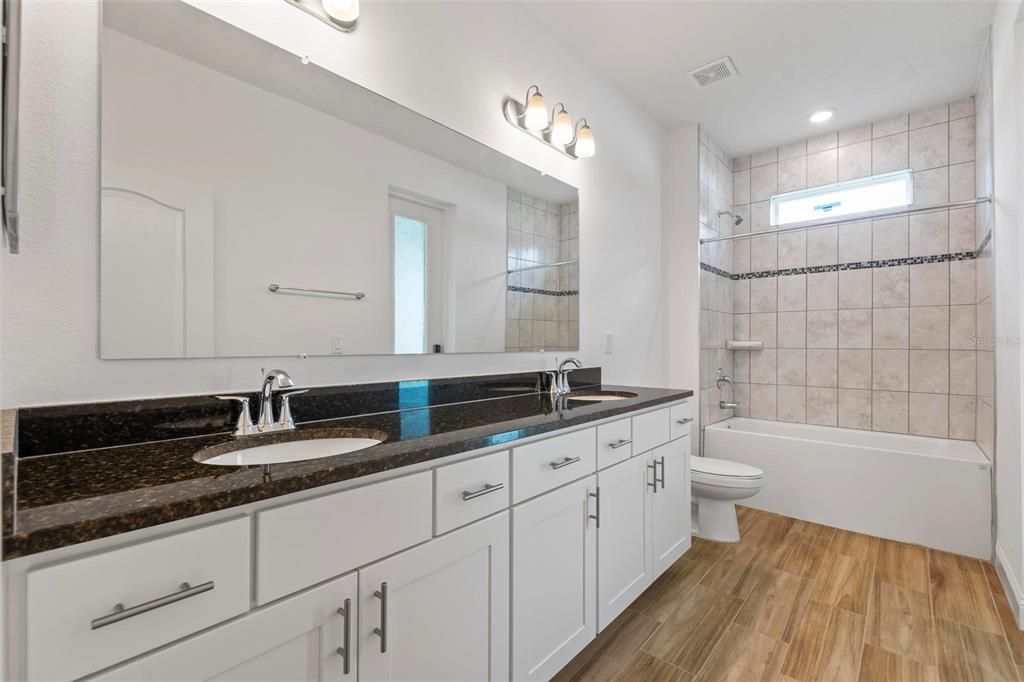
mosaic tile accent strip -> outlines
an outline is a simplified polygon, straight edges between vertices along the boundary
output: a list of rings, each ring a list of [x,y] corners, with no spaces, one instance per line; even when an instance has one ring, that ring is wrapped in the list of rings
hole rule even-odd
[[[508,291],[554,296],[559,297],[577,295],[579,294],[579,290],[555,290],[508,285],[507,288]]]
[[[863,261],[846,263],[771,270],[734,274],[703,262],[699,263],[701,269],[734,281],[793,275],[903,266],[977,259],[991,239],[992,234],[990,230],[977,250],[934,255]]]

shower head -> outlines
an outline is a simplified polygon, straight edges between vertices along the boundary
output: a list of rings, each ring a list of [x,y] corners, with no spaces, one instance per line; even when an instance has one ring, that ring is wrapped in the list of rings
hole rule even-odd
[[[718,211],[718,217],[720,217],[723,215],[730,215],[733,219],[734,225],[739,226],[743,221],[743,217],[735,214],[728,210],[722,210]]]

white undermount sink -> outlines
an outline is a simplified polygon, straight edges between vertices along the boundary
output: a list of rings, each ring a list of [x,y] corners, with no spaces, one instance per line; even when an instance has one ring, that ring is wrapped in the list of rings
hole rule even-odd
[[[379,444],[384,441],[373,438],[341,437],[343,438],[317,438],[274,443],[235,450],[210,456],[202,453],[197,454],[194,459],[203,464],[223,466],[258,466],[315,459],[340,455],[368,448]]]

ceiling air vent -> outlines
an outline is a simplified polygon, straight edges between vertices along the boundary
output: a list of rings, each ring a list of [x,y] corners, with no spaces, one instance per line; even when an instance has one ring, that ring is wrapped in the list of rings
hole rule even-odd
[[[738,71],[729,57],[723,57],[691,71],[687,73],[694,81],[698,87],[706,87],[713,84],[738,75]]]

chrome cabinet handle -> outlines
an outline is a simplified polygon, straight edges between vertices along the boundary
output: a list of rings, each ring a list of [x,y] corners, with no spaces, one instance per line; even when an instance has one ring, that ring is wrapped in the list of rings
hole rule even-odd
[[[343,658],[343,674],[347,676],[350,672],[350,660],[351,632],[351,599],[345,599],[342,607],[337,609],[337,613],[343,617],[345,621],[343,633],[343,645],[335,650]]]
[[[464,501],[468,501],[496,491],[502,490],[504,487],[504,483],[497,483],[495,484],[485,484],[482,488],[472,491],[466,490],[462,491],[462,498]]]
[[[665,457],[663,456],[654,462],[656,465],[659,461],[661,465],[661,470],[662,474],[660,479],[658,479],[657,474],[657,469],[655,468],[655,483],[661,482],[661,489],[664,490],[665,488]]]
[[[691,418],[683,418],[685,419],[681,419],[677,420],[677,424],[681,425],[685,425],[689,424],[694,420]]]
[[[379,599],[381,604],[380,617],[380,626],[373,629],[373,634],[379,636],[380,640],[380,653],[387,653],[387,647],[388,588],[387,582],[382,582],[379,590],[374,592],[374,596]]]
[[[608,444],[611,449],[617,449],[633,442],[631,439],[619,439],[619,440],[612,442]]]
[[[653,477],[653,481],[647,482],[647,486],[653,489],[653,493],[656,494],[658,491],[658,489],[657,462],[652,463],[647,465],[647,469],[651,470]]]
[[[581,457],[565,457],[563,460],[555,462],[551,462],[550,465],[552,469],[556,470],[575,463],[580,461]]]
[[[595,501],[595,514],[588,514],[588,518],[595,520],[597,529],[600,529],[600,488],[596,487],[595,492],[588,492],[588,497],[593,497]]]
[[[121,603],[117,603],[110,614],[91,620],[91,629],[95,630],[197,595],[214,590],[214,581],[208,581],[193,587],[187,581],[180,585],[179,591],[127,608]]]

